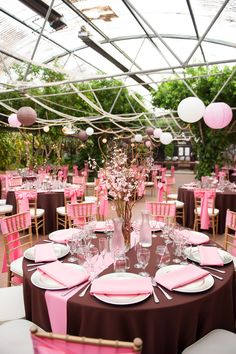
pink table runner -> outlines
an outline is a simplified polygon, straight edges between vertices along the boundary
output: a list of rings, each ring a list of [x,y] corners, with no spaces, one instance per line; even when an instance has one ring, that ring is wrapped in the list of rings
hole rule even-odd
[[[45,298],[51,326],[52,332],[64,334],[68,333],[67,332],[67,301],[80,290],[86,285],[83,284],[78,286],[67,295],[66,296],[62,296],[67,290],[53,291],[45,291]],[[104,263],[101,256],[99,256],[96,266],[98,270],[98,273],[102,271],[105,268],[109,266],[113,263],[113,259],[109,253],[105,255]]]

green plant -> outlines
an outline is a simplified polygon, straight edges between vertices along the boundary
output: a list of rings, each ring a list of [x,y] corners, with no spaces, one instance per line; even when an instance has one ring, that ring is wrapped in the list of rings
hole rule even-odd
[[[196,177],[200,179],[204,175],[209,175],[212,171],[216,162],[220,165],[224,164],[223,153],[230,144],[235,143],[235,116],[230,125],[224,129],[216,130],[211,129],[204,123],[203,119],[196,123],[188,125],[188,129],[193,133],[192,145],[199,161],[196,173]],[[225,67],[221,68],[215,66],[211,68],[196,68],[186,69],[186,75],[188,84],[202,101],[207,105],[210,103],[221,89],[234,68]],[[161,83],[153,94],[153,105],[176,111],[178,106],[182,99],[193,95],[188,89],[183,81],[178,80]],[[231,79],[217,97],[217,102],[224,102],[233,107],[235,105],[236,93],[236,79],[234,74]],[[186,122],[178,121],[179,126],[186,130]]]

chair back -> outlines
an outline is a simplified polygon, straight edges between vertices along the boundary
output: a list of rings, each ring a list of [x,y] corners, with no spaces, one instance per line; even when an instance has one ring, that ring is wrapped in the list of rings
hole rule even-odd
[[[226,213],[225,232],[225,244],[224,246],[227,251],[229,248],[230,253],[236,256],[236,212],[234,212],[228,209]]]
[[[146,205],[146,209],[150,211],[151,215],[153,216],[155,220],[159,221],[170,222],[175,222],[176,214],[176,207],[175,203],[171,203],[153,202],[147,202]]]
[[[67,211],[69,222],[69,227],[75,226],[78,225],[83,225],[92,217],[96,217],[97,209],[96,204],[94,203],[74,203],[72,204],[67,204]]]
[[[73,176],[78,176],[78,166],[77,165],[73,165]]]
[[[77,203],[82,201],[83,200],[84,190],[82,186],[79,186],[75,188],[66,188],[64,189],[65,207],[67,206],[67,203]]]
[[[211,214],[214,214],[216,193],[215,189],[194,189],[195,210],[198,210],[198,208],[201,208],[200,216],[201,224],[201,229],[209,229],[210,223],[208,209],[211,209]]]
[[[34,352],[36,354],[43,354],[47,353],[54,354],[60,354],[64,353],[71,354],[122,354],[129,354],[133,353],[140,354],[142,347],[142,340],[139,338],[135,338],[133,342],[126,342],[115,340],[109,340],[99,339],[84,337],[78,337],[74,336],[57,334],[38,331],[37,327],[33,326],[31,329],[31,336],[33,344]]]
[[[30,209],[34,209],[36,215],[37,205],[37,191],[35,190],[17,190],[13,193],[15,193],[17,208],[17,212],[24,212],[29,210]]]
[[[22,256],[22,248],[28,247],[32,247],[32,238],[31,219],[29,211],[13,215],[0,219],[1,230],[2,230],[5,249],[5,255],[6,259],[3,262],[3,269],[6,266],[9,268],[12,261]],[[6,271],[7,269],[2,270]]]
[[[21,186],[22,184],[22,177],[20,176],[8,176],[8,186],[10,187],[14,187]]]

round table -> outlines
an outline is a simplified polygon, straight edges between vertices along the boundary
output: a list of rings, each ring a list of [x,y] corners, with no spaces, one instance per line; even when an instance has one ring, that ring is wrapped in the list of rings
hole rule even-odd
[[[38,192],[37,197],[37,207],[45,210],[45,233],[48,234],[56,230],[56,208],[62,206],[64,206],[64,191],[62,190],[60,191],[48,191]],[[16,202],[15,195],[14,191],[8,191],[7,198],[7,204],[9,204],[13,205],[13,213],[16,213]]]
[[[154,289],[160,300],[157,305],[154,301],[152,295],[142,302],[136,304],[120,306],[106,304],[91,296],[88,291],[84,297],[79,297],[77,293],[70,298],[67,303],[67,332],[72,335],[76,335],[108,339],[117,339],[130,341],[139,336],[144,342],[142,354],[179,354],[185,348],[207,333],[216,328],[223,328],[234,332],[234,269],[232,262],[224,267],[226,271],[222,281],[216,279],[212,288],[201,293],[191,293],[191,294],[172,292],[173,300],[168,301],[158,288]],[[32,284],[30,279],[32,274],[26,266],[30,261],[24,260],[23,264],[24,272],[24,297],[26,313],[26,318],[47,331],[51,330],[45,299],[45,290],[38,288]],[[156,245],[162,243],[163,239],[156,237],[151,248],[151,259],[146,270],[153,276],[156,270],[156,262],[155,251]],[[131,249],[127,254],[130,258],[131,264],[130,272],[136,273],[137,271],[133,266],[136,262],[135,250]],[[113,264],[102,273],[102,274],[113,272]],[[172,252],[172,246],[169,251]]]
[[[232,192],[231,190],[226,190],[223,192],[216,192],[215,208],[219,209],[219,221],[218,230],[219,234],[223,234],[225,230],[226,211],[229,209],[236,212],[236,192]],[[182,187],[178,189],[178,200],[184,202],[185,218],[185,226],[193,229],[194,221],[194,209],[195,209],[193,188],[189,189]]]

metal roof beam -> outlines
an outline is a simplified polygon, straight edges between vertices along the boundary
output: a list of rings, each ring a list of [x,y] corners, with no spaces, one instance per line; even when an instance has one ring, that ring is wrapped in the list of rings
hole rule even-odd
[[[79,10],[76,6],[69,1],[67,0],[60,0],[64,3],[80,17],[105,39],[109,39],[109,37],[102,31],[92,22],[90,20],[87,16],[83,14],[83,12]],[[141,70],[141,67],[135,62],[118,46],[114,43],[111,44],[128,60],[139,69]]]
[[[184,67],[185,66],[187,65],[194,54],[203,41],[206,36],[214,24],[217,20],[220,15],[230,0],[225,0],[224,2],[213,19],[210,24],[205,31],[192,51],[184,63]]]
[[[189,11],[193,25],[196,35],[196,36],[199,41],[199,35],[197,26],[194,15],[190,1],[191,0],[186,0]],[[202,54],[203,59],[206,63],[206,58],[203,50],[202,45],[200,45],[200,49]]]

